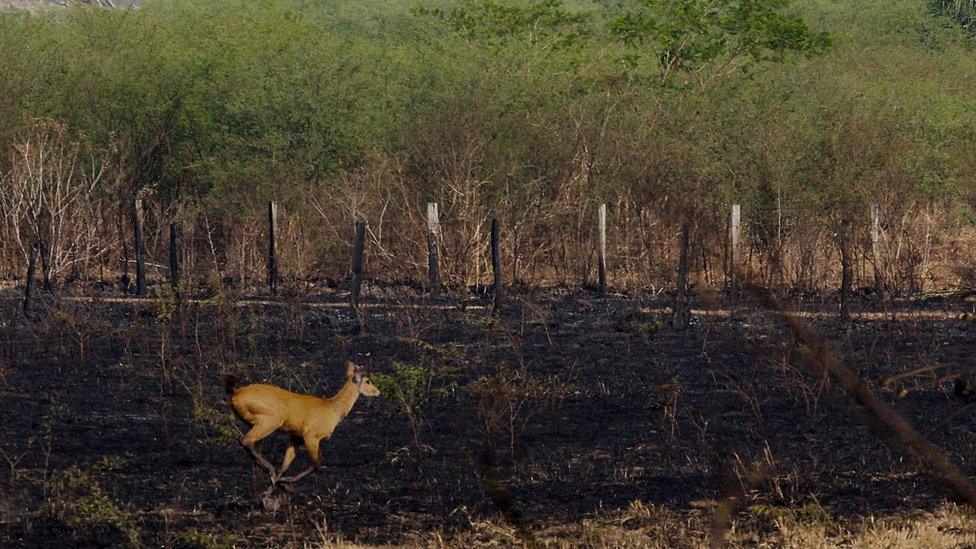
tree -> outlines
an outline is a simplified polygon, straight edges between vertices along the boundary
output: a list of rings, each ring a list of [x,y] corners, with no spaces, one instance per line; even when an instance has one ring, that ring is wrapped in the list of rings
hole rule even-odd
[[[791,54],[814,55],[825,51],[830,43],[828,33],[813,31],[802,19],[784,14],[790,0],[638,0],[610,22],[610,34],[632,48],[630,59],[634,64],[643,56],[651,55],[658,60],[661,83],[665,85],[688,83],[696,83],[704,90],[717,81],[751,65],[766,61],[783,61]]]

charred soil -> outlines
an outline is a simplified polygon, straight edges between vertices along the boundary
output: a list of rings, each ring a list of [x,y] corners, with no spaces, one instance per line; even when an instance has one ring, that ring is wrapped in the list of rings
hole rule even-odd
[[[396,299],[363,309],[364,329],[357,331],[348,310],[296,301],[235,303],[220,297],[188,304],[164,297],[118,302],[58,300],[40,303],[29,320],[22,317],[14,300],[4,302],[0,360],[0,535],[3,545],[54,546],[293,544],[346,541],[360,544],[501,543],[542,542],[614,544],[593,531],[606,523],[639,536],[618,543],[695,544],[707,539],[711,509],[757,463],[768,471],[734,515],[741,542],[779,539],[778,515],[800,511],[841,526],[876,517],[939,513],[955,496],[835,384],[804,369],[789,333],[758,308],[740,304],[736,314],[697,314],[689,330],[674,331],[652,301],[551,291],[522,295],[497,319],[484,309],[414,300],[409,308]],[[842,326],[829,305],[809,306],[808,322],[848,365],[967,474],[976,477],[976,408],[952,390],[957,379],[973,375],[974,324],[961,317],[968,305],[951,301],[871,309],[879,313]],[[266,510],[259,495],[268,484],[237,443],[241,431],[224,398],[223,375],[330,396],[342,383],[345,359],[368,363],[384,394],[376,400],[361,399],[330,440],[322,442],[323,468],[297,485],[293,495],[276,492],[277,511]],[[277,464],[284,448],[283,436],[273,436],[261,448]],[[302,449],[294,468],[304,468],[307,458]],[[681,528],[659,527],[667,519]]]

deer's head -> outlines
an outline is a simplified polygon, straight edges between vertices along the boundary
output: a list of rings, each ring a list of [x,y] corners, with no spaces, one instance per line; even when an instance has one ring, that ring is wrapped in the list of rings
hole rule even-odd
[[[359,394],[369,397],[375,397],[380,395],[380,391],[372,384],[365,372],[365,369],[361,366],[356,364],[351,361],[347,361],[347,380],[356,384]]]

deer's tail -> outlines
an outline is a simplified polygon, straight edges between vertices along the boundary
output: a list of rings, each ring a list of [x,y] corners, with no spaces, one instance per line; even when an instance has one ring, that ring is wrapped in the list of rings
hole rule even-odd
[[[238,379],[234,374],[228,374],[224,376],[225,390],[226,394],[230,396],[235,393],[235,387],[237,383]]]

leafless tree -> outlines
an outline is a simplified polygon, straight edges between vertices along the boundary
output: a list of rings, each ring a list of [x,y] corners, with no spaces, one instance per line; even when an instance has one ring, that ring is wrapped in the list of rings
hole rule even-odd
[[[93,192],[106,173],[106,165],[68,136],[66,124],[38,119],[30,123],[23,136],[11,152],[9,173],[3,175],[0,190],[0,207],[8,240],[25,258],[32,243],[40,243],[43,274],[46,282],[63,274],[72,264],[89,259],[96,252],[98,245],[98,228],[100,216],[96,215]]]

